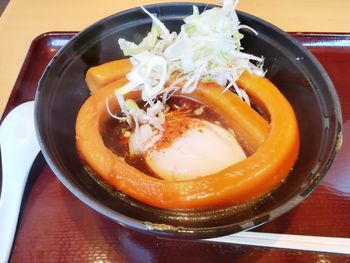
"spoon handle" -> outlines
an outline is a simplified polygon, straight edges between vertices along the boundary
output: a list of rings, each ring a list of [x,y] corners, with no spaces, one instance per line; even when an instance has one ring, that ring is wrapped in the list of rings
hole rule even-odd
[[[3,165],[3,180],[1,197],[0,202],[0,231],[1,235],[0,240],[0,262],[7,262],[8,258],[10,254],[16,230],[18,218],[22,200],[23,192],[26,184],[26,180],[13,180],[13,178],[20,174],[26,174],[26,178],[27,177],[31,167],[33,161],[28,160],[24,163],[19,164],[15,162],[17,159],[13,159],[11,165]],[[6,160],[3,162],[11,162],[7,156],[8,155],[2,155],[2,158]]]
[[[18,220],[18,216],[20,211],[23,193],[31,167],[40,149],[35,134],[33,111],[33,103],[27,103],[24,108],[23,105],[19,110],[16,108],[19,117],[8,118],[12,111],[3,122],[0,128],[1,162],[2,160],[2,189],[0,199],[0,263],[8,261],[11,251]]]

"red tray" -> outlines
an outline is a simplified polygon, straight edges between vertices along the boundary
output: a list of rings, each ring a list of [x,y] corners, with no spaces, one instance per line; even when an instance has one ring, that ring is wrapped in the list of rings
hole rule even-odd
[[[128,229],[100,215],[86,206],[71,194],[56,178],[40,154],[32,168],[26,190],[11,258],[11,262],[96,262],[260,262],[350,262],[350,256],[343,255],[238,245],[210,243],[199,241],[186,241],[165,239]],[[323,65],[329,74],[337,90],[342,106],[344,128],[343,132],[344,138],[343,146],[328,173],[310,197],[290,212],[253,231],[350,238],[350,129],[350,34],[293,34],[301,43],[309,48]],[[75,35],[75,32],[59,32],[44,34],[35,39],[31,46],[4,113],[4,117],[16,105],[34,98],[37,83],[47,64],[54,54]]]

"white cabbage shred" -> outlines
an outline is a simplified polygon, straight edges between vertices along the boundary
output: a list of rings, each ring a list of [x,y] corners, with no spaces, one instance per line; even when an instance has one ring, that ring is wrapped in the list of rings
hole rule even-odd
[[[171,95],[181,88],[181,93],[190,93],[195,90],[199,81],[215,81],[228,89],[232,87],[241,99],[250,104],[249,98],[245,92],[237,86],[236,81],[244,71],[264,76],[263,63],[263,58],[258,57],[244,52],[240,42],[243,37],[239,30],[244,28],[256,32],[248,26],[240,24],[235,9],[237,0],[223,0],[223,7],[216,7],[205,11],[200,14],[197,7],[193,5],[193,14],[186,18],[179,33],[169,31],[166,27],[155,15],[150,13],[142,6],[142,10],[151,17],[153,22],[151,30],[145,38],[138,44],[122,39],[117,40],[125,56],[130,56],[130,60],[133,66],[130,72],[126,76],[129,82],[123,88],[118,90],[116,96],[125,117],[118,117],[110,113],[114,117],[127,121],[134,130],[129,142],[131,154],[141,154],[151,147],[161,138],[163,131],[162,125],[164,121],[164,104]],[[146,111],[142,110],[137,107],[131,107],[124,100],[123,95],[133,90],[140,90],[142,98],[146,103],[148,107]],[[162,101],[156,99],[162,96]]]

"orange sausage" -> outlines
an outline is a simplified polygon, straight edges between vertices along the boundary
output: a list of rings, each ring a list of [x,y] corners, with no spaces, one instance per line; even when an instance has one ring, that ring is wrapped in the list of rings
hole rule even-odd
[[[86,82],[91,93],[94,93],[98,89],[112,82],[125,77],[125,76],[130,70],[132,66],[129,59],[121,59],[105,63],[104,64],[89,68],[86,73]]]
[[[185,181],[170,181],[158,179],[144,174],[135,168],[129,165],[120,157],[112,153],[103,143],[99,130],[100,122],[107,118],[105,103],[105,97],[113,98],[115,89],[125,84],[127,80],[121,80],[110,84],[99,90],[84,103],[77,117],[76,130],[76,142],[78,151],[87,165],[108,183],[126,194],[149,205],[167,209],[202,209],[242,203],[259,197],[269,192],[279,185],[288,174],[296,159],[299,147],[299,132],[295,116],[292,108],[288,102],[273,84],[266,79],[245,73],[238,82],[240,86],[244,88],[257,105],[267,110],[271,120],[268,134],[266,139],[253,155],[244,160],[229,167],[217,173],[207,176]],[[221,97],[213,96],[213,92],[217,89],[213,83],[214,89],[207,85],[200,84],[195,94],[208,103],[233,116],[237,114],[230,110],[241,106],[242,102],[232,103],[227,101],[224,93]],[[249,123],[249,113],[253,109],[242,109],[236,118]],[[125,95],[129,98],[138,98],[140,94],[136,92]],[[110,105],[113,111],[118,110],[119,106],[115,102]],[[254,129],[259,131],[259,124],[258,124]],[[230,108],[226,106],[230,103]],[[254,137],[254,132],[250,135]]]

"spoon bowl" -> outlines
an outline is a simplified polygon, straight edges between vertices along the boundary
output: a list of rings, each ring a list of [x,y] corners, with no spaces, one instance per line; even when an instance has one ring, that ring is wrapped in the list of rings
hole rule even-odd
[[[7,262],[10,254],[15,233],[24,190],[31,167],[40,149],[39,145],[36,138],[34,122],[34,102],[30,101],[19,105],[8,114],[1,124],[0,129],[0,139],[2,170],[2,187],[0,199],[0,263]]]

